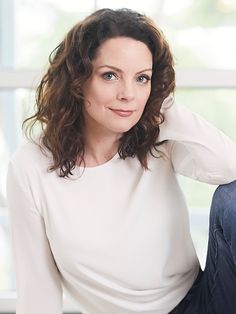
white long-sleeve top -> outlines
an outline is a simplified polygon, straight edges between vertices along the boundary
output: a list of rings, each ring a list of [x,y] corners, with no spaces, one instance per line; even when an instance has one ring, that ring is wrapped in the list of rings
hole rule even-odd
[[[85,169],[84,173],[80,176],[82,169],[77,166],[71,179],[60,178],[56,173],[46,171],[52,160],[49,152],[46,157],[35,144],[28,142],[22,145],[13,156],[9,166],[7,188],[11,232],[16,270],[17,296],[17,314],[62,314],[62,291],[78,303],[78,309],[90,314],[166,314],[174,308],[185,295],[193,283],[197,275],[199,264],[190,234],[188,213],[185,201],[176,177],[176,172],[200,181],[216,185],[230,182],[236,179],[236,145],[221,132],[200,117],[167,98],[162,109],[166,119],[160,128],[159,141],[168,140],[159,147],[160,158],[153,158],[150,153],[148,161],[149,170],[144,170],[136,158],[120,159],[118,154],[102,165]]]

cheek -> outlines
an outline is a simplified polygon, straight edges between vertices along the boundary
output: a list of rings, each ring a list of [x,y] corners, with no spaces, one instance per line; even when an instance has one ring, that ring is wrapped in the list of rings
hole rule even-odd
[[[115,93],[113,89],[102,86],[99,88],[94,89],[92,93],[90,93],[89,98],[90,101],[92,106],[97,108],[98,109],[104,110],[105,108],[111,106],[109,105],[113,104],[115,97]]]
[[[151,92],[151,88],[148,89],[139,94],[139,100],[138,98],[140,105],[141,103],[140,109],[142,109],[142,111],[145,107]]]

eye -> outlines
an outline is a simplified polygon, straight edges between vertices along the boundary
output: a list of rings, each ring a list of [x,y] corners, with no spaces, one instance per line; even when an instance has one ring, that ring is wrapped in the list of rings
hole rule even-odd
[[[147,75],[140,75],[137,79],[137,81],[144,84],[148,83],[149,80],[150,82],[150,77]]]
[[[107,73],[103,73],[102,76],[105,80],[110,81],[117,79],[117,77],[115,73],[111,72],[105,72]]]

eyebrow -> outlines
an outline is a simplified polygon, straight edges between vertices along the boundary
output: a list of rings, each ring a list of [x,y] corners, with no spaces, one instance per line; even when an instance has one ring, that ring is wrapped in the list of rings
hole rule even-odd
[[[103,65],[101,66],[100,66],[96,69],[104,68],[102,67],[107,67],[115,70],[122,73],[124,72],[120,69],[116,67],[109,65]],[[137,72],[136,74],[137,74],[147,71],[152,71],[152,68],[146,68],[148,69],[144,69],[142,70]]]

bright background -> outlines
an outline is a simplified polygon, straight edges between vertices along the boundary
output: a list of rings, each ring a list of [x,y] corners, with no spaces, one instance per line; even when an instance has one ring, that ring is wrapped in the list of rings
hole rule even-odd
[[[6,199],[5,185],[7,166],[10,156],[20,143],[22,139],[21,122],[34,111],[34,90],[41,74],[47,67],[49,54],[62,39],[67,31],[78,21],[96,9],[107,7],[113,8],[126,7],[145,12],[155,20],[158,26],[162,28],[171,46],[175,59],[177,75],[177,86],[176,99],[194,111],[199,113],[225,132],[229,136],[236,141],[235,121],[236,117],[236,0],[147,0],[143,1],[131,0],[100,0],[95,1],[63,0],[0,0],[0,313],[14,310],[14,302],[15,278],[9,239],[8,217]],[[204,267],[207,242],[207,234],[208,216],[211,197],[215,187],[181,177],[180,181],[182,185],[189,205],[193,239],[202,265]],[[68,305],[64,309],[74,309]]]

